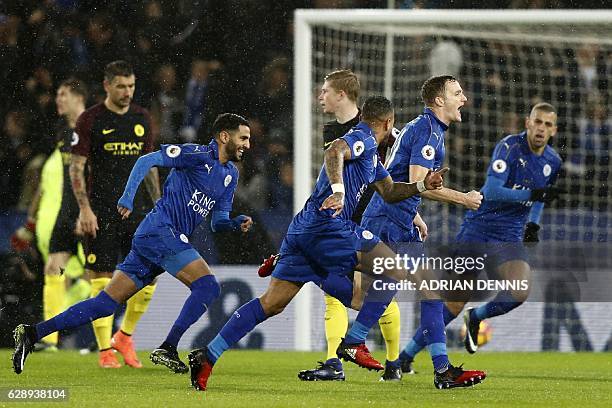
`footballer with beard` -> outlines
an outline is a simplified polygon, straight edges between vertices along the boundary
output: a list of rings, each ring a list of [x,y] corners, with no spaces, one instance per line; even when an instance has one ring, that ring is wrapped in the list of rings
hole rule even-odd
[[[161,145],[161,149],[139,158],[131,171],[123,193],[116,206],[121,219],[126,220],[134,212],[138,186],[154,166],[172,168],[164,186],[164,195],[139,225],[134,235],[129,254],[116,268],[112,279],[98,295],[75,305],[53,318],[33,326],[20,324],[14,331],[15,345],[13,364],[16,374],[22,372],[26,358],[36,341],[56,331],[73,328],[102,317],[112,315],[119,306],[166,271],[190,288],[191,292],[163,344],[151,353],[151,360],[157,364],[162,364],[178,373],[189,371],[187,366],[180,360],[176,349],[180,339],[187,329],[199,319],[220,294],[220,287],[210,267],[190,243],[190,238],[195,229],[210,214],[212,232],[233,231],[247,232],[253,224],[251,217],[242,215],[229,219],[238,178],[238,169],[232,162],[242,160],[245,151],[250,148],[250,128],[247,120],[236,114],[226,113],[219,116],[213,124],[214,139],[208,144]]]

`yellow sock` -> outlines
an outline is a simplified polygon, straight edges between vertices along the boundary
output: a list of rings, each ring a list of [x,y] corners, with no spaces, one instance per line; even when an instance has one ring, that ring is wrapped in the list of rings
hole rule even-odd
[[[69,258],[67,263],[65,269],[64,275],[72,279],[76,279],[84,275],[84,265],[77,256],[74,255]]]
[[[381,332],[386,344],[386,357],[387,361],[396,361],[399,357],[400,333],[400,310],[397,302],[394,298],[379,320]]]
[[[89,298],[91,293],[91,283],[83,279],[78,279],[66,290],[65,309],[77,303]]]
[[[146,311],[154,293],[156,285],[148,285],[135,294],[128,300],[126,309],[120,329],[126,334],[131,335],[134,331],[137,324],[141,317]]]
[[[44,275],[43,300],[44,319],[47,320],[61,313],[64,309],[64,305],[66,292],[65,283],[65,277],[62,275]],[[47,344],[57,345],[58,341],[58,332],[55,332],[42,339]]]
[[[341,340],[346,334],[348,327],[348,315],[346,307],[338,300],[328,295],[325,295],[326,310],[325,311],[325,331],[328,348],[327,349],[327,359],[337,358],[336,352]]]
[[[92,322],[93,330],[95,335],[99,350],[105,350],[111,347],[110,343],[112,332],[112,327],[114,315],[109,316],[98,319]],[[109,278],[96,278],[90,280],[91,286],[91,298],[96,297],[101,292],[111,279]]]

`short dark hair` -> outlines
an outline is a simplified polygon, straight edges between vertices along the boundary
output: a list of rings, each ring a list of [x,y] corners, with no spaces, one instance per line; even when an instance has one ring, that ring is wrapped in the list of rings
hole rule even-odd
[[[440,96],[444,96],[444,92],[446,83],[450,81],[457,81],[457,79],[451,75],[440,75],[431,77],[424,82],[421,89],[421,96],[423,103],[427,106],[432,106],[434,103],[436,97]]]
[[[239,115],[232,113],[224,113],[217,116],[212,126],[212,132],[214,137],[216,137],[223,131],[235,131],[239,129],[240,125],[250,127],[249,122],[243,117]]]
[[[64,80],[60,83],[59,87],[65,87],[69,88],[72,93],[82,97],[84,102],[86,102],[88,98],[88,89],[84,81],[82,81],[74,77],[69,78]]]
[[[116,76],[121,76],[128,77],[134,74],[133,67],[129,62],[122,60],[118,60],[110,63],[106,65],[104,72],[104,78],[107,82],[111,82]]]
[[[361,111],[362,120],[369,123],[372,123],[376,121],[382,121],[392,114],[394,110],[392,102],[384,96],[369,96],[364,102],[362,106]]]

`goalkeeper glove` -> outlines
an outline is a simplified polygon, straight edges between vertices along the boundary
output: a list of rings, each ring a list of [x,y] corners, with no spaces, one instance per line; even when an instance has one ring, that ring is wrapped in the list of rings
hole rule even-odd
[[[539,201],[548,204],[557,199],[560,195],[565,193],[565,191],[559,188],[555,187],[545,187],[547,188],[533,189],[531,191],[530,201]]]
[[[527,243],[535,243],[539,242],[538,231],[539,233],[540,227],[537,223],[530,222],[525,225],[527,226],[526,227],[524,233],[524,239],[523,241]]]
[[[28,221],[11,235],[10,240],[11,246],[15,251],[20,252],[26,251],[30,247],[32,242],[34,238],[36,227],[35,221],[28,219]]]

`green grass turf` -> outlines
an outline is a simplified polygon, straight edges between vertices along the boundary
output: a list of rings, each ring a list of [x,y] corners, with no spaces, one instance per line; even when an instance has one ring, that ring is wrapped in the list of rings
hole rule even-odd
[[[232,351],[226,353],[216,366],[207,392],[197,392],[190,387],[189,376],[170,373],[165,367],[155,366],[148,360],[148,352],[139,352],[144,368],[101,369],[97,367],[97,354],[82,356],[73,351],[62,351],[55,353],[36,353],[29,357],[24,372],[20,375],[13,374],[10,360],[11,350],[0,350],[0,361],[4,362],[0,371],[0,388],[38,388],[61,387],[69,389],[69,401],[51,406],[140,407],[260,407],[347,407],[368,405],[373,407],[426,406],[471,407],[475,405],[484,406],[534,407],[539,406],[612,406],[612,356],[608,353],[481,353],[471,356],[464,353],[451,353],[451,360],[457,364],[464,362],[466,367],[486,370],[489,376],[482,384],[466,389],[438,390],[433,387],[431,367],[427,354],[420,353],[415,365],[417,375],[405,376],[401,383],[379,383],[379,374],[345,363],[346,382],[302,382],[297,379],[298,370],[314,367],[316,360],[324,357],[323,353]],[[379,359],[384,360],[384,354],[375,353]],[[186,352],[180,355],[186,362]],[[38,402],[35,406],[50,405]],[[8,404],[0,400],[0,406]]]

